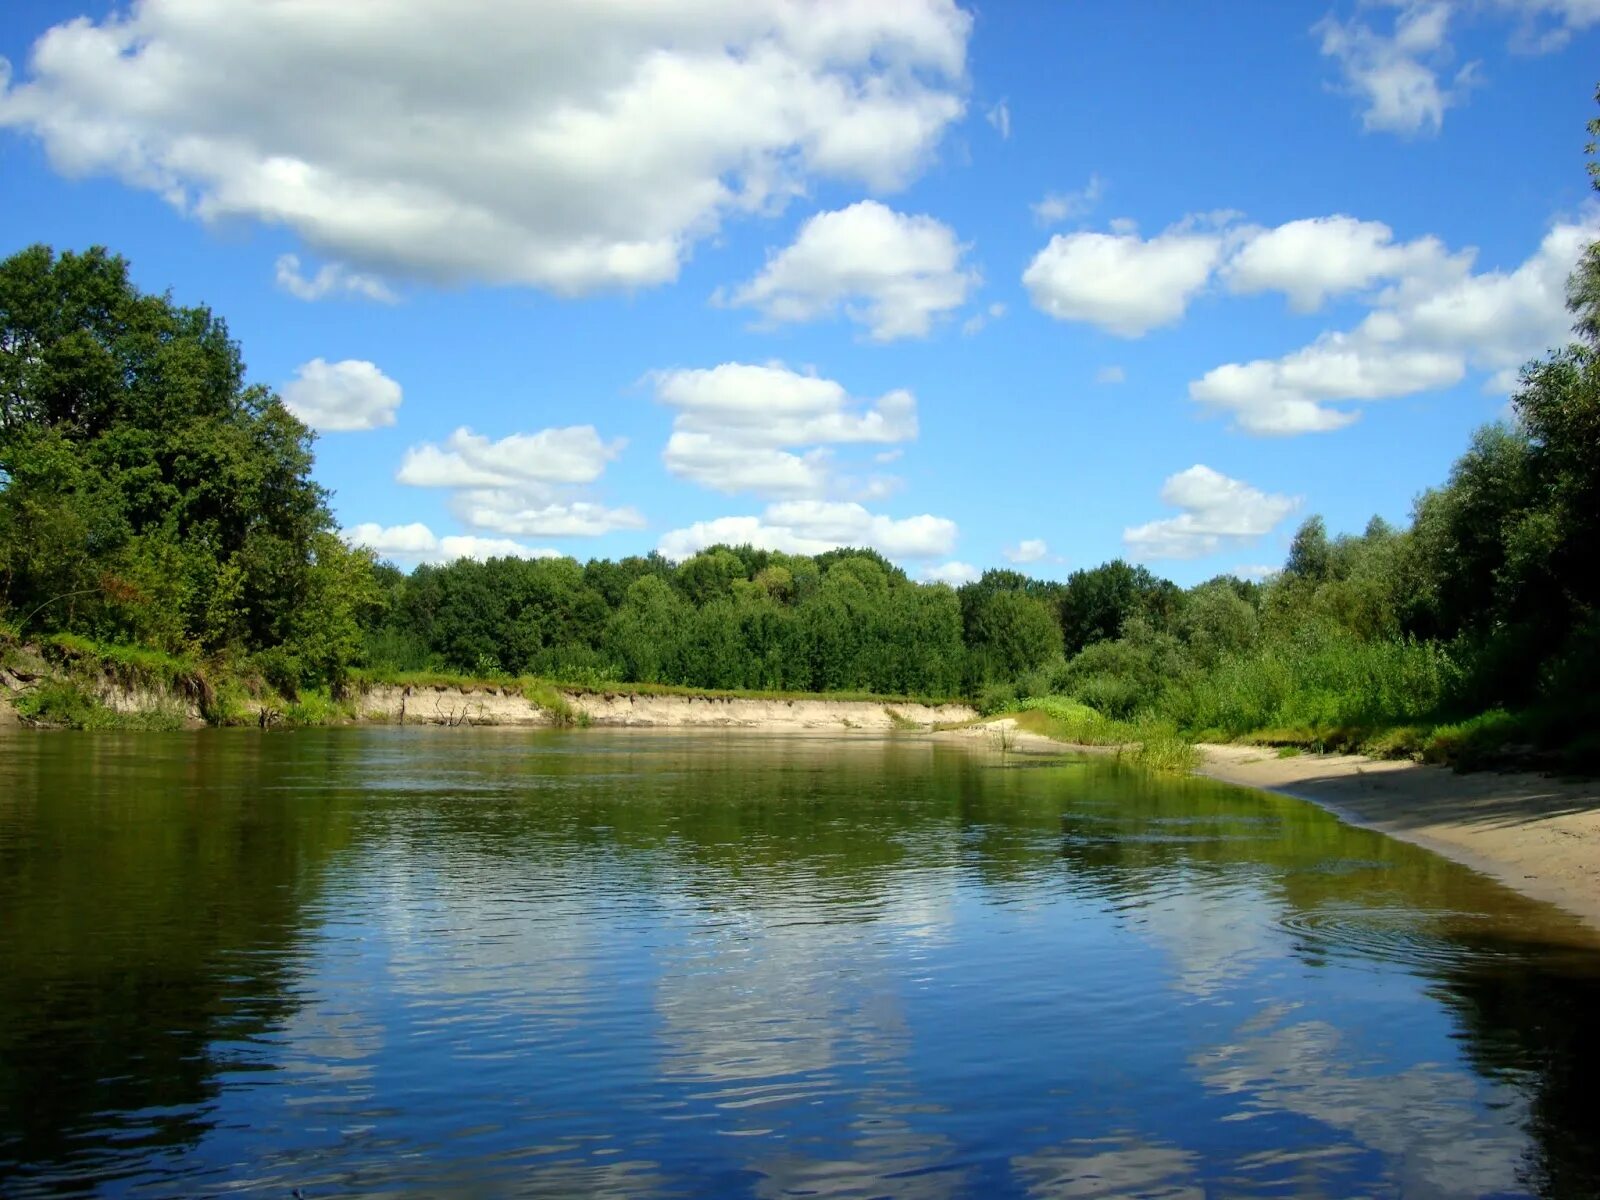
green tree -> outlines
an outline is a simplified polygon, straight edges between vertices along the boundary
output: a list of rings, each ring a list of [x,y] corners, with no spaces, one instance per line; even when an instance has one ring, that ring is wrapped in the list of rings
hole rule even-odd
[[[707,549],[681,563],[674,574],[674,581],[685,597],[697,607],[731,595],[733,581],[747,578],[745,562],[730,548],[723,545]]]
[[[0,602],[42,627],[109,636],[136,636],[212,650],[280,646],[293,635],[296,608],[312,588],[319,538],[333,528],[323,491],[311,478],[311,434],[267,389],[246,384],[243,360],[223,321],[204,307],[180,307],[168,297],[142,293],[130,282],[126,261],[99,248],[77,255],[34,246],[0,262],[0,562]]]
[[[1213,667],[1225,656],[1246,651],[1256,644],[1261,631],[1256,609],[1227,580],[1213,580],[1192,589],[1187,598],[1179,622],[1180,634],[1195,661],[1205,667]]]
[[[1332,554],[1325,523],[1321,516],[1313,515],[1304,521],[1295,534],[1283,572],[1294,579],[1314,585],[1324,582],[1330,575]]]
[[[1157,628],[1167,629],[1175,619],[1181,604],[1181,592],[1170,581],[1159,579],[1143,566],[1135,567],[1119,559],[1091,569],[1075,571],[1069,577],[1060,597],[1060,620],[1066,653],[1070,655],[1097,641],[1117,638],[1129,617],[1141,616]]]
[[[649,574],[635,580],[621,605],[605,626],[604,645],[609,655],[620,664],[625,679],[635,682],[683,682],[682,648],[694,610],[661,575]]]
[[[966,643],[969,651],[973,681],[979,683],[1011,679],[1060,657],[1063,649],[1061,632],[1055,613],[1047,602],[1021,591],[1001,590],[980,598],[972,607],[966,626]]]

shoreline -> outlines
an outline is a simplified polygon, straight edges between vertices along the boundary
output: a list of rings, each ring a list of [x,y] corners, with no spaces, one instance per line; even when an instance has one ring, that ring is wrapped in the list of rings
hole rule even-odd
[[[1600,781],[1564,781],[1527,773],[1457,773],[1447,768],[1351,755],[1299,755],[1283,758],[1259,747],[1202,744],[1203,763],[1195,773],[1225,783],[1271,791],[1317,804],[1347,822],[1415,844],[1473,869],[1526,896],[1555,905],[1600,931]]]
[[[418,725],[456,728],[564,726],[751,729],[777,732],[924,731],[976,719],[977,712],[967,704],[888,697],[874,698],[632,690],[626,685],[596,689],[514,680],[503,684],[383,683],[364,686],[343,700],[330,703],[303,727],[350,725]],[[285,713],[265,701],[247,700],[233,720],[207,720],[196,698],[169,687],[129,684],[101,674],[77,679],[98,706],[118,719],[165,713],[182,729],[229,725],[271,727],[284,724]],[[18,699],[37,682],[67,678],[42,666],[23,675],[0,667],[0,729],[32,728],[15,707]]]
[[[1448,768],[1354,755],[1297,755],[1281,758],[1270,748],[1201,743],[1202,761],[1193,774],[1228,784],[1273,792],[1318,805],[1347,823],[1411,843],[1483,874],[1525,897],[1548,903],[1575,917],[1592,931],[1600,931],[1600,780],[1566,781],[1524,772],[1457,773]],[[1064,743],[1017,728],[1015,722],[1004,718],[939,733],[939,737],[986,742],[992,749],[1020,753],[1061,753],[1116,754],[1118,747]]]

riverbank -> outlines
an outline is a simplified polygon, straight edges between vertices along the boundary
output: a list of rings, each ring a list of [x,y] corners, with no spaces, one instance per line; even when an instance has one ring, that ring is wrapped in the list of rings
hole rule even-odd
[[[1199,774],[1225,782],[1279,792],[1320,804],[1350,822],[1417,844],[1475,869],[1528,896],[1554,903],[1600,930],[1600,781],[1561,781],[1528,773],[1481,772],[1463,775],[1441,767],[1347,755],[1278,757],[1253,746],[1205,745]]]
[[[550,686],[530,691],[510,687],[465,689],[459,686],[379,685],[363,691],[351,700],[356,719],[367,723],[460,726],[565,724],[662,728],[740,728],[773,731],[821,731],[930,729],[940,724],[970,720],[975,714],[968,706],[907,701],[721,695],[713,693],[663,694],[619,688],[612,690],[572,689]]]
[[[305,693],[292,702],[266,692],[252,696],[232,680],[215,683],[198,675],[171,679],[107,668],[103,662],[68,670],[34,655],[28,662],[0,667],[0,726],[161,729],[226,725],[273,727],[354,724],[428,725],[464,728],[478,726],[622,726],[664,728],[740,728],[771,731],[860,731],[923,730],[973,720],[977,713],[964,704],[890,697],[741,694],[617,685],[597,688],[529,680],[445,680],[357,683],[336,700],[323,693]]]
[[[1600,931],[1600,781],[1565,781],[1524,771],[1481,771],[1463,774],[1446,767],[1350,754],[1285,753],[1261,746],[1203,744],[1193,748],[1193,762],[1160,762],[1166,769],[1187,769],[1222,782],[1273,791],[1319,804],[1348,822],[1409,841],[1474,869],[1523,894],[1559,906]],[[973,724],[942,736],[984,741],[994,749],[1022,753],[1088,752],[1139,755],[1137,743],[1116,740],[1122,727],[1050,718],[1050,713],[1028,712]]]
[[[938,697],[896,696],[857,692],[806,693],[730,691],[655,684],[581,683],[499,674],[488,678],[421,673],[382,677],[352,673],[335,693],[327,688],[295,690],[225,663],[201,663],[136,646],[113,646],[60,635],[35,644],[0,643],[0,726],[171,730],[207,726],[301,727],[367,723],[448,726],[566,726],[715,727],[778,731],[923,730],[977,719],[977,712],[967,704]]]

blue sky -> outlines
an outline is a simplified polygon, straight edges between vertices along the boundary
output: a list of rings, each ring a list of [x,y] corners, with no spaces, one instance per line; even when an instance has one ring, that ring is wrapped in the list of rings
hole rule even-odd
[[[1517,364],[1565,338],[1562,279],[1600,225],[1581,161],[1600,57],[1600,9],[1590,0],[1334,4],[956,4],[946,0],[615,0],[603,5],[153,0],[126,6],[12,0],[0,39],[0,255],[39,241],[63,249],[105,244],[130,258],[138,284],[225,315],[251,369],[320,430],[317,471],[348,534],[403,564],[464,553],[685,554],[715,539],[810,551],[841,542],[876,545],[918,577],[958,579],[1013,562],[1044,576],[1127,556],[1183,582],[1276,564],[1305,514],[1356,530],[1374,513],[1402,522],[1416,493],[1441,480],[1475,427],[1502,414]]]

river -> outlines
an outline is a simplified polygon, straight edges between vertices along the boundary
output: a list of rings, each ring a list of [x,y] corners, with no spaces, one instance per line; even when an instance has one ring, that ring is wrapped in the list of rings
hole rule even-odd
[[[817,736],[634,730],[363,729],[157,734],[0,733],[0,1195],[43,1196],[567,1197],[1586,1196],[1600,1195],[1600,1148],[1588,1103],[1600,1068],[1600,944],[1573,920],[1417,848],[1348,826],[1307,803],[1202,780],[1148,776],[1103,759],[1013,756],[916,735]]]

